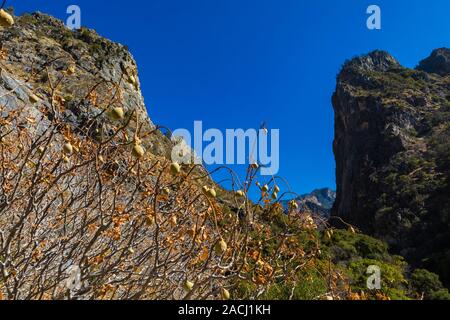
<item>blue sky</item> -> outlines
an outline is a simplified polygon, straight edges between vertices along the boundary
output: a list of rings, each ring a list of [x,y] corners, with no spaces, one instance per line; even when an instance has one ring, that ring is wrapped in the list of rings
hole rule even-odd
[[[296,192],[303,193],[319,187],[335,187],[335,166],[332,148],[334,117],[330,100],[335,86],[335,77],[345,59],[377,49],[387,50],[404,65],[413,67],[436,47],[450,46],[450,0],[379,0],[375,1],[353,0],[332,1],[328,0],[152,0],[105,1],[65,0],[11,1],[7,4],[15,7],[16,14],[38,10],[66,20],[66,7],[71,4],[80,5],[82,12],[82,25],[95,29],[99,34],[128,46],[137,61],[142,88],[150,116],[157,123],[173,128],[192,129],[194,120],[202,120],[205,128],[256,128],[264,120],[270,128],[280,128],[280,175],[286,177]],[[366,8],[372,4],[380,5],[382,12],[382,31],[371,31],[366,28]],[[241,173],[243,168],[234,168]]]

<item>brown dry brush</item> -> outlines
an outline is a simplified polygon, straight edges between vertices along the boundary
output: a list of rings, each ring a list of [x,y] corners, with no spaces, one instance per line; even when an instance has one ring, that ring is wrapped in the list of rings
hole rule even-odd
[[[296,277],[300,269],[310,266],[321,252],[311,220],[291,208],[284,230],[275,235],[267,222],[280,215],[281,210],[278,200],[270,200],[269,192],[263,191],[259,204],[251,203],[246,195],[254,182],[258,169],[250,165],[245,187],[241,186],[235,174],[228,169],[235,188],[242,192],[229,192],[234,209],[230,210],[206,189],[202,190],[202,183],[214,188],[211,181],[192,166],[184,165],[181,171],[173,170],[169,161],[145,151],[145,139],[157,131],[148,129],[140,123],[136,109],[122,114],[120,84],[100,82],[89,90],[85,98],[101,112],[89,119],[81,131],[64,122],[60,115],[64,108],[63,99],[58,95],[64,88],[64,79],[74,71],[62,73],[60,79],[50,79],[50,62],[35,74],[48,72],[47,94],[51,99],[51,108],[44,108],[42,101],[30,102],[42,107],[42,118],[34,118],[28,111],[29,105],[12,109],[0,105],[0,297],[7,299],[222,299],[232,298],[237,281],[245,280],[255,283],[257,290],[249,296],[255,299],[262,296],[272,284],[280,281],[294,284],[303,280]],[[299,232],[306,232],[314,245],[307,248],[295,238]],[[323,277],[330,279],[330,293],[337,296],[335,284],[331,279],[337,275],[331,270]],[[114,133],[103,135],[105,122],[98,119],[106,119]],[[273,251],[269,254],[266,247],[269,243]],[[256,240],[254,234],[265,235]],[[270,185],[275,187],[275,178]]]

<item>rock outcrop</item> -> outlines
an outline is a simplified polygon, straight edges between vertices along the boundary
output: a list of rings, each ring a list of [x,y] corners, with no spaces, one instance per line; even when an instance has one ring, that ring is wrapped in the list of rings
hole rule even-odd
[[[446,48],[441,48],[433,51],[430,57],[427,58],[420,62],[419,66],[417,68],[418,70],[422,70],[426,72],[433,73],[443,76],[450,75],[450,50]]]
[[[100,131],[107,136],[111,131],[106,120],[108,113],[95,105],[108,105],[108,101],[100,101],[100,96],[109,96],[112,107],[122,107],[125,115],[135,111],[139,125],[148,130],[155,127],[148,115],[141,91],[136,63],[126,47],[99,36],[95,31],[84,28],[73,32],[66,28],[62,21],[42,13],[34,13],[17,17],[13,28],[0,28],[0,40],[4,57],[0,87],[0,94],[3,104],[13,108],[28,101],[30,95],[35,95],[44,105],[45,119],[51,119],[57,116],[65,122],[75,131],[84,133],[89,125],[88,134],[95,135]],[[155,154],[169,157],[171,149],[171,142],[158,132],[146,140],[146,147]],[[95,123],[88,123],[88,119],[96,118]],[[5,104],[5,99],[15,100]],[[6,95],[10,90],[13,95]],[[50,83],[53,88],[48,89]],[[42,112],[35,109],[35,113]]]
[[[449,199],[450,137],[450,102],[449,49],[438,49],[428,58],[422,61],[416,70],[404,68],[389,53],[377,51],[347,62],[338,76],[336,90],[332,98],[335,114],[335,130],[334,151],[336,160],[337,198],[332,213],[332,222],[342,220],[355,226],[364,232],[387,241],[394,252],[400,253],[416,265],[426,267],[440,274],[444,281],[449,285],[450,241]]]

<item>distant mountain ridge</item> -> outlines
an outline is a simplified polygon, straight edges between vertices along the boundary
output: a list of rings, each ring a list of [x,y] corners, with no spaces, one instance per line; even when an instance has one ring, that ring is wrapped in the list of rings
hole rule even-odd
[[[301,195],[295,199],[300,208],[305,211],[308,211],[323,217],[329,217],[333,206],[336,199],[336,192],[329,188],[323,188],[314,190],[310,193]],[[283,205],[287,205],[289,201],[285,201]]]

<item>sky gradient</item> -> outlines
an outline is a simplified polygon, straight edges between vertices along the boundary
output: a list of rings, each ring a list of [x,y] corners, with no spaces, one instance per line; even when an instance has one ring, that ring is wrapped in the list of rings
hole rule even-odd
[[[286,177],[296,192],[304,193],[320,187],[335,187],[335,165],[332,150],[334,117],[331,102],[336,76],[345,60],[376,49],[387,50],[405,66],[414,67],[434,49],[450,45],[450,0],[381,0],[375,1],[353,0],[332,1],[272,0],[167,0],[91,1],[40,0],[36,1],[8,1],[17,14],[39,10],[65,20],[67,5],[78,4],[82,11],[82,25],[96,30],[99,34],[128,46],[138,64],[143,93],[150,116],[155,123],[170,127],[192,129],[194,120],[203,120],[203,127],[220,129],[235,128],[256,128],[264,120],[269,127],[280,129],[280,175]],[[371,31],[366,28],[366,8],[372,4],[380,5],[382,12],[382,31]],[[242,174],[242,168],[233,168]]]

